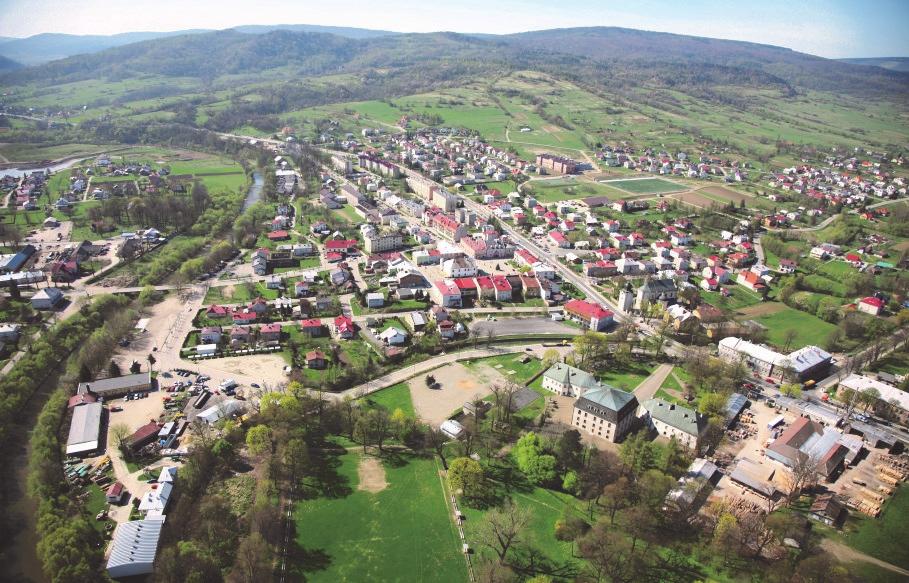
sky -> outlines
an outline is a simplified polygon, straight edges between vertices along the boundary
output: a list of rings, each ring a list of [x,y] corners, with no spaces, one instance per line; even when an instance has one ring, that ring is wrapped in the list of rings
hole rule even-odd
[[[637,0],[618,2],[603,0],[436,0],[432,2],[393,0],[0,0],[0,36],[24,37],[45,32],[80,34],[109,34],[134,31],[169,31],[196,28],[222,29],[245,24],[314,24],[379,29],[403,32],[427,32],[443,30],[470,33],[508,33],[542,29],[584,26],[614,26],[771,44],[830,58],[909,56],[909,0],[683,0]]]

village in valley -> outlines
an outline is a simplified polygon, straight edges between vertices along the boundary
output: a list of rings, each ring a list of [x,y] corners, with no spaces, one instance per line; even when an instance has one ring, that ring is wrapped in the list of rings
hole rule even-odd
[[[645,112],[603,97],[577,79],[563,80],[548,70],[508,72],[481,94],[478,81],[417,95],[312,105],[214,130],[204,124],[261,97],[214,88],[205,101],[155,117],[174,94],[149,90],[129,113],[120,102],[47,102],[35,85],[20,85],[0,97],[0,434],[18,444],[8,460],[18,487],[3,491],[10,560],[0,579],[71,581],[378,581],[524,582],[663,581],[884,582],[909,579],[909,555],[903,543],[909,500],[909,169],[904,151],[853,127],[830,143],[758,140],[764,149],[745,147],[696,128],[665,130],[655,106]],[[86,131],[86,144],[25,146],[16,132]],[[117,114],[148,124],[147,134],[117,133]]]

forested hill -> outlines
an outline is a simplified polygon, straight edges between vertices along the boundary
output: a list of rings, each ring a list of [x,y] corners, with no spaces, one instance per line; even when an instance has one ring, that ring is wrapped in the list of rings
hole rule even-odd
[[[883,96],[904,99],[909,87],[909,74],[831,60],[766,45],[615,28],[588,28],[551,30],[502,36],[486,35],[481,37],[454,33],[386,34],[353,40],[336,34],[282,30],[253,34],[230,30],[155,39],[69,58],[7,74],[1,81],[9,86],[28,81],[48,85],[91,79],[117,80],[152,75],[214,79],[227,75],[254,76],[270,71],[289,80],[333,73],[349,73],[367,77],[380,76],[387,85],[391,76],[411,90],[470,77],[488,77],[504,70],[534,69],[581,79],[588,83],[616,88],[649,85],[701,91],[714,87],[746,87],[777,90],[790,95],[814,89],[864,96]]]
[[[24,66],[22,64],[8,58],[0,56],[0,73],[3,73],[20,69]]]
[[[884,93],[896,96],[909,90],[909,74],[823,58],[775,46],[752,43],[612,27],[591,27],[587,28],[555,29],[538,31],[503,36],[506,41],[529,50],[540,49],[569,53],[611,63],[622,63],[635,68],[651,66],[658,71],[673,63],[690,67],[705,64],[760,72],[781,79],[796,88],[863,94]]]

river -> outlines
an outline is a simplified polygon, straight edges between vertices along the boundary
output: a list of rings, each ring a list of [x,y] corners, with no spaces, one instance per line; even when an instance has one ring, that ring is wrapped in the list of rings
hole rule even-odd
[[[242,210],[245,210],[261,199],[262,192],[264,188],[264,177],[257,171],[253,171],[253,183],[250,187],[246,198],[243,204]]]
[[[23,405],[19,422],[7,446],[10,453],[7,463],[13,478],[5,480],[2,486],[7,506],[4,510],[3,525],[6,529],[6,538],[0,542],[0,581],[14,581],[23,583],[46,582],[36,550],[38,539],[36,531],[37,504],[26,492],[29,454],[31,450],[29,443],[30,431],[49,396],[56,387],[59,379],[58,374],[52,374],[35,394]]]

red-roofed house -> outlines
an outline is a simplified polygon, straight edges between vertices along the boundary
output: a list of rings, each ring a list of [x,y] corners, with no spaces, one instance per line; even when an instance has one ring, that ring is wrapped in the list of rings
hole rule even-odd
[[[878,298],[874,297],[865,297],[858,302],[857,307],[858,310],[876,316],[880,314],[884,306],[884,302]]]
[[[525,300],[529,298],[536,298],[541,297],[541,287],[539,282],[535,277],[524,275],[520,276],[523,289],[523,293]]]
[[[512,297],[512,286],[508,280],[504,275],[496,275],[491,277],[495,292],[495,301],[510,301]]]
[[[335,330],[340,338],[347,339],[353,338],[355,332],[355,328],[352,319],[349,317],[341,315],[335,318],[334,321]]]
[[[280,341],[281,333],[281,325],[276,323],[271,324],[267,324],[260,326],[259,333],[260,340],[267,342],[275,342]]]
[[[227,318],[230,314],[230,309],[226,307],[218,305],[211,305],[206,311],[206,317],[213,319]]]
[[[564,307],[565,313],[570,317],[587,325],[591,330],[598,331],[606,329],[613,323],[614,317],[614,313],[598,304],[586,301],[573,299],[566,303]]]
[[[520,249],[515,252],[515,256],[518,263],[524,265],[531,268],[534,264],[539,262],[538,258],[526,249]]]
[[[460,278],[455,278],[454,281],[460,292],[462,300],[472,300],[477,298],[478,294],[476,282],[473,278],[465,277]]]
[[[755,273],[751,271],[742,271],[738,274],[736,282],[748,289],[762,294],[767,292],[767,288],[762,279]]]
[[[564,234],[558,231],[551,231],[547,234],[552,243],[556,245],[561,248],[569,248],[571,245],[570,241],[566,238]]]
[[[495,287],[491,277],[487,276],[480,276],[475,279],[478,291],[479,297],[486,299],[495,299]]]
[[[322,335],[323,325],[319,319],[305,319],[300,322],[301,332],[310,336],[316,337]]]
[[[324,243],[325,252],[332,252],[348,254],[356,252],[356,247],[357,241],[352,239],[350,240],[329,240]]]
[[[267,234],[268,239],[272,241],[279,241],[291,239],[289,233],[285,230],[279,230],[277,231],[272,231]]]
[[[444,279],[435,281],[430,292],[431,297],[435,303],[443,307],[461,307],[462,303],[462,297],[459,288],[452,279]]]
[[[610,261],[600,260],[593,262],[584,263],[584,274],[590,277],[608,277],[617,273],[617,269],[616,264]]]
[[[430,221],[432,225],[441,231],[443,235],[455,242],[459,242],[467,234],[466,227],[453,218],[441,213],[437,213],[431,217]]]

